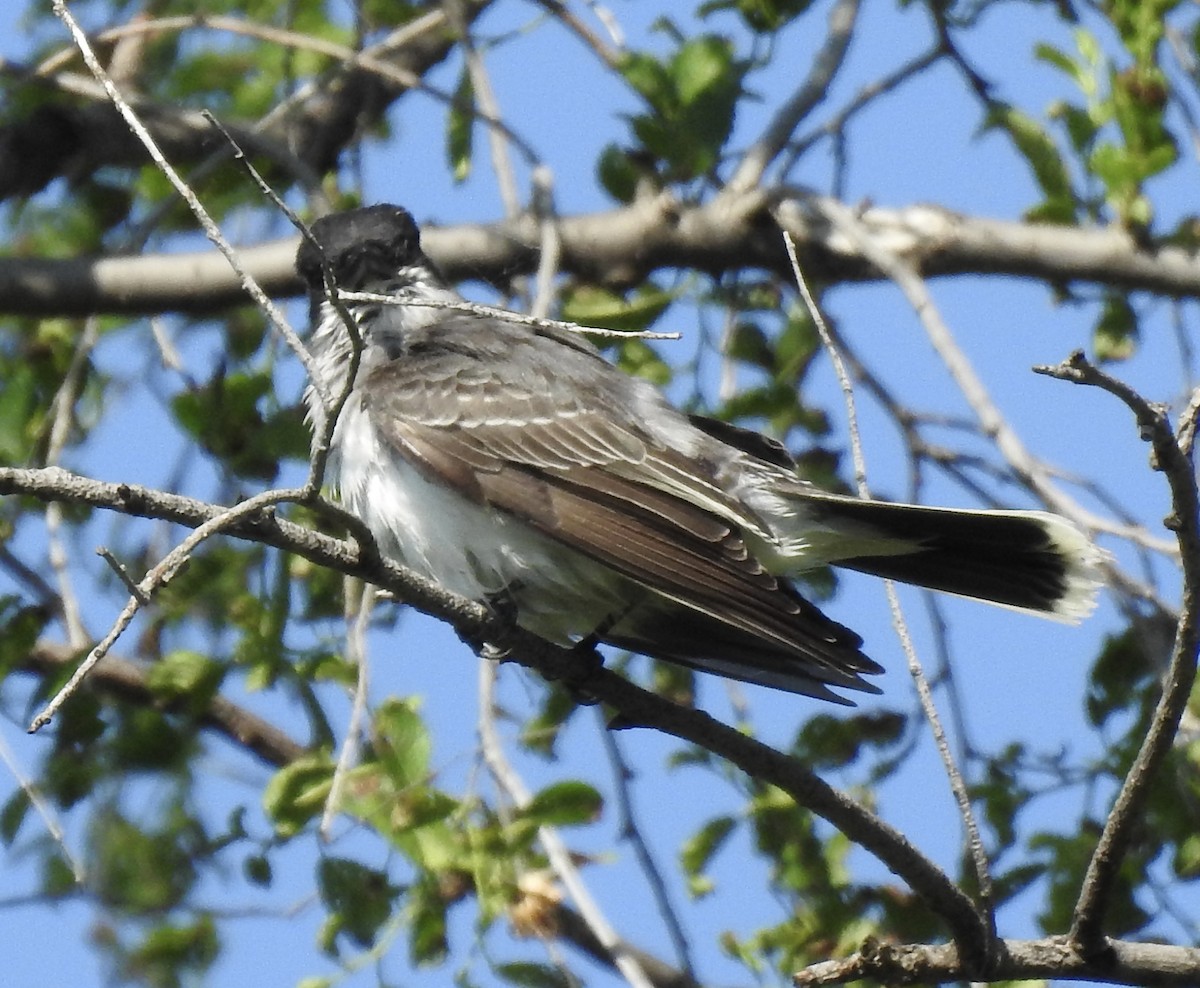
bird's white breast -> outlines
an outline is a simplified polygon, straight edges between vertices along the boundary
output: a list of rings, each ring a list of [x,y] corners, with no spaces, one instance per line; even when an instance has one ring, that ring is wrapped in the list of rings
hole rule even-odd
[[[381,440],[361,404],[353,394],[339,418],[328,468],[345,507],[364,521],[379,543],[382,552],[459,595],[478,600],[503,591],[510,593],[517,605],[521,624],[539,635],[563,643],[587,634],[610,614],[625,608],[630,585],[606,568],[497,511],[432,482]]]

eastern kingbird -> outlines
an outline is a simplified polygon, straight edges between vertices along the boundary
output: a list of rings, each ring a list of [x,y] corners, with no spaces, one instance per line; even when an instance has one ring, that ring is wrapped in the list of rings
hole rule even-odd
[[[947,509],[872,501],[823,492],[801,479],[783,445],[760,434],[674,409],[651,384],[615,369],[584,337],[563,329],[445,307],[461,301],[421,250],[419,230],[407,210],[381,204],[318,219],[297,254],[297,269],[309,287],[313,322],[310,348],[325,389],[338,394],[350,369],[351,337],[326,296],[323,264],[340,290],[385,294],[401,304],[350,303],[364,344],[356,378],[335,427],[329,475],[346,507],[369,526],[384,553],[468,599],[508,599],[520,627],[563,645],[588,639],[724,676],[846,704],[830,687],[879,692],[864,676],[884,671],[860,650],[861,637],[823,614],[800,594],[791,578],[827,563],[1073,622],[1093,607],[1101,554],[1071,523],[1045,512]],[[306,397],[311,413],[319,399],[311,385]]]

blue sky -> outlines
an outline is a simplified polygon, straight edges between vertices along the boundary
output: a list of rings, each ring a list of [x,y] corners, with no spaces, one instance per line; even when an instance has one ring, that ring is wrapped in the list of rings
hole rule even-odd
[[[1056,361],[1087,340],[1095,313],[1057,305],[1045,285],[962,277],[933,284],[936,301],[1008,419],[1040,456],[1086,476],[1102,475],[1149,521],[1165,515],[1166,500],[1127,413],[1106,396],[1031,375],[1031,364]],[[1036,201],[1032,181],[1003,137],[978,133],[978,114],[947,67],[941,67],[867,111],[852,129],[848,197],[890,207],[932,202],[969,213],[1011,218]],[[958,600],[940,602],[950,617],[972,740],[986,750],[1032,737],[1043,750],[1098,751],[1099,740],[1082,729],[1081,706],[1089,664],[1102,635],[1121,626],[1109,602],[1082,628],[1065,627]],[[564,213],[608,207],[593,178],[596,150],[627,133],[620,115],[639,108],[566,37],[551,45],[539,30],[505,45],[487,59],[499,102],[554,171],[557,204]],[[421,694],[436,734],[435,759],[449,788],[464,784],[473,771],[476,663],[446,627],[411,614],[397,633],[372,640],[374,693]],[[363,159],[365,197],[396,201],[437,222],[484,221],[503,215],[480,131],[474,177],[459,187],[450,182],[444,159],[445,108],[419,94],[403,101],[392,117],[396,143],[372,146]],[[967,410],[930,352],[915,316],[893,286],[839,287],[825,299],[832,317],[900,392],[919,396],[922,406],[960,416]],[[669,867],[682,841],[708,816],[738,806],[732,792],[693,768],[664,773],[661,767],[676,745],[643,731],[618,738],[629,760],[640,768],[635,792],[647,838]],[[1012,90],[999,93],[1035,113],[1056,97],[1074,96],[1065,77],[1031,58],[1033,43],[1051,38],[1067,49],[1071,39],[1046,11],[1002,4],[965,43],[970,58]],[[701,979],[713,984],[746,983],[749,976],[714,947],[723,928],[744,932],[779,918],[754,879],[760,869],[740,837],[714,863],[719,895],[697,904],[671,889],[692,930]],[[210,980],[215,984],[288,984],[331,969],[312,946],[321,910],[310,907],[291,919],[274,915],[231,923],[227,952]],[[31,947],[9,951],[8,984],[99,984],[103,974],[82,944],[98,914],[78,903],[55,910],[56,950],[45,951],[45,909],[13,907],[3,910],[8,942]],[[156,399],[137,391],[107,414],[92,451],[69,465],[100,476],[162,483],[182,442],[160,429]],[[960,826],[930,744],[922,742],[911,770],[872,795],[884,816],[947,868],[958,859]],[[830,95],[831,106],[926,47],[929,31],[921,13],[868,4],[843,80]],[[869,653],[888,667],[884,705],[911,707],[911,689],[879,582],[848,575],[828,612],[865,635]],[[739,118],[738,135],[747,140],[763,126],[766,112],[803,77],[824,28],[825,3],[787,33],[771,70],[749,80],[765,101]],[[632,896],[628,848],[619,861],[605,859],[584,872],[614,921],[639,944],[665,951],[662,926],[643,893]],[[1165,318],[1157,318],[1137,357],[1118,371],[1157,399],[1170,400],[1181,388],[1178,354]],[[906,494],[907,473],[898,439],[869,400],[859,398],[873,489],[896,498]],[[804,718],[829,711],[813,701],[746,687],[755,727],[768,742],[787,745]],[[266,772],[218,743],[206,761],[213,809],[256,798]],[[261,901],[236,882],[205,888],[207,901],[233,911],[270,909],[305,896],[313,848],[289,848],[296,872]],[[519,762],[534,787],[589,770],[600,750],[595,719],[586,713],[568,731],[561,763]],[[634,46],[665,47],[663,37],[645,33],[661,5],[618,1],[612,6]],[[97,355],[116,373],[145,358],[150,336],[144,325],[113,338]],[[528,673],[504,668],[500,697],[518,716],[536,702],[540,688]],[[616,818],[610,811],[597,826],[566,834],[573,848],[610,855]],[[1080,794],[1072,792],[1042,802],[1025,826],[1077,816]],[[1037,889],[1002,914],[1003,934],[1030,936]],[[210,336],[181,340],[192,373],[202,379],[216,358]],[[35,884],[26,860],[6,854],[6,899],[29,893]],[[1,727],[19,762],[33,766],[46,739],[27,739],[17,722]],[[483,23],[494,34],[529,19],[533,7],[509,2]],[[918,646],[930,657],[931,640],[920,595],[904,591]],[[818,153],[797,178],[818,190],[828,186],[830,159]],[[90,626],[102,631],[117,610],[112,597],[86,601]],[[18,59],[21,44],[7,8],[0,17],[0,53]],[[351,834],[331,850],[383,860],[368,836]],[[297,717],[284,699],[256,696],[254,705],[282,725]],[[696,329],[680,306],[658,328],[680,330],[690,356]],[[724,686],[709,679],[701,700],[720,717],[730,710]],[[922,492],[926,501],[966,503],[961,491],[935,480]],[[831,372],[820,370],[817,395],[838,417],[841,413]],[[1181,178],[1163,180],[1165,209],[1189,203]],[[859,852],[852,859],[857,878],[883,879],[883,866]],[[458,910],[456,937],[461,950],[471,937],[469,910]],[[399,961],[386,960],[383,969],[397,981],[414,982]],[[446,66],[433,79],[451,89],[458,66]],[[374,970],[346,979],[353,986],[375,983]],[[69,839],[79,843],[81,819],[67,819]],[[1169,599],[1175,578],[1163,571]]]

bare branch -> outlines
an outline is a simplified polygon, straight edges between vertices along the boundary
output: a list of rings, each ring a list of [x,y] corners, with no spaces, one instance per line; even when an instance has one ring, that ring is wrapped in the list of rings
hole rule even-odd
[[[809,74],[800,87],[778,110],[763,134],[744,154],[728,184],[728,190],[736,194],[747,191],[759,184],[771,162],[781,153],[804,118],[824,99],[833,80],[842,65],[852,37],[859,9],[859,0],[839,0],[828,14],[829,32],[825,42],[813,61]]]
[[[156,591],[172,579],[201,542],[235,525],[243,518],[285,501],[298,501],[304,497],[304,490],[270,490],[221,512],[199,526],[147,573],[131,596],[106,635],[91,650],[66,683],[34,718],[28,729],[33,734],[49,723],[59,708],[72,695],[95,665],[101,661],[128,627],[134,617]]]
[[[581,677],[580,649],[562,649],[506,623],[480,604],[457,596],[418,575],[355,544],[319,534],[259,509],[229,519],[224,534],[288,550],[317,564],[369,581],[421,610],[450,623],[465,640],[476,643],[490,641],[507,648],[513,659],[553,680],[569,679],[616,711],[622,725],[660,730],[720,755],[755,778],[777,785],[803,806],[824,819],[880,859],[894,873],[904,879],[948,925],[955,937],[977,943],[983,934],[972,903],[938,867],[909,842],[904,835],[846,795],[834,789],[799,762],[698,710],[686,709],[641,688],[600,665]],[[88,505],[197,527],[217,518],[229,518],[228,509],[135,485],[105,483],[57,469],[36,470],[0,468],[0,494],[24,494],[41,500]]]
[[[643,873],[653,900],[666,928],[670,940],[681,967],[681,973],[690,979],[695,977],[689,942],[681,920],[672,903],[666,881],[636,820],[631,787],[635,772],[624,756],[616,735],[598,717],[600,738],[611,765],[617,802],[619,836],[631,844],[640,869]]]
[[[360,734],[365,722],[368,700],[370,664],[367,643],[367,633],[376,598],[376,587],[345,576],[344,585],[346,606],[345,619],[347,627],[345,657],[356,669],[356,682],[350,689],[351,710],[335,766],[318,831],[324,841],[332,840],[333,820],[340,811],[348,773],[357,764],[360,753]]]
[[[898,210],[873,207],[854,214],[866,233],[925,277],[970,274],[1017,275],[1057,284],[1074,281],[1103,283],[1170,296],[1200,297],[1200,256],[1175,246],[1143,247],[1122,230],[1048,226],[966,216],[931,206],[914,206]],[[665,195],[602,213],[558,217],[562,272],[620,288],[655,270],[690,267],[713,274],[766,269],[788,277],[789,265],[774,224],[767,222],[772,197],[755,191],[742,196],[725,195],[705,205],[683,205]],[[62,260],[0,258],[0,314],[47,316],[217,311],[245,302],[244,291],[219,254],[207,252]],[[515,276],[535,273],[543,233],[538,217],[526,215],[494,224],[423,228],[423,247],[451,280],[477,279],[505,285]],[[821,280],[870,281],[884,277],[855,241],[838,230],[832,217],[848,209],[838,201],[780,190],[779,216],[797,246],[805,270]],[[238,250],[243,269],[272,295],[296,295],[302,287],[291,266],[298,240],[289,238]]]
[[[622,939],[589,890],[557,828],[547,824],[538,826],[538,838],[554,874],[567,890],[591,932],[612,957],[616,968],[632,988],[653,988],[653,984],[636,959],[625,950]],[[534,797],[506,756],[495,727],[495,720],[492,710],[497,663],[485,660],[480,663],[481,686],[480,741],[485,762],[500,787],[518,807],[527,807]]]
[[[217,696],[210,700],[206,709],[199,715],[201,724],[223,736],[236,745],[250,752],[267,765],[281,767],[301,757],[308,749],[265,720],[224,698]],[[88,681],[91,689],[162,709],[172,709],[173,703],[151,690],[147,682],[144,668],[130,661],[109,655],[94,671]],[[47,678],[57,678],[64,669],[73,667],[78,660],[78,651],[63,645],[42,641],[32,649],[23,666],[25,670]]]
[[[996,930],[993,885],[989,863],[964,778],[951,750],[929,683],[912,640],[894,581],[884,580],[885,589],[893,624],[906,659],[925,719],[929,726],[963,824],[966,846],[974,868],[981,902],[980,917],[984,934],[981,940],[971,945],[983,959],[994,953]],[[854,389],[841,354],[835,344],[827,323],[801,270],[790,235],[784,230],[783,237],[793,267],[794,279],[833,366],[842,393],[848,421],[857,492],[860,497],[870,499],[865,455],[858,423],[857,405]],[[968,945],[960,942],[960,949]]]
[[[991,981],[1052,979],[1056,981],[1083,980],[1122,984],[1190,988],[1196,984],[1196,973],[1200,968],[1200,950],[1154,944],[1108,941],[1109,952],[1104,959],[1090,959],[1080,954],[1064,936],[1039,940],[1010,940],[998,942],[998,955],[985,974],[963,964],[954,945],[893,945],[873,941],[852,957],[813,964],[794,975],[793,984],[799,988],[845,984],[869,979],[891,985],[926,985],[986,978]]]
[[[92,50],[85,34],[66,6],[65,0],[53,0],[53,11],[66,25],[89,68],[130,129],[143,145],[155,164],[187,204],[208,238],[219,250],[236,276],[241,287],[254,301],[301,361],[312,380],[319,381],[312,359],[281,313],[250,273],[243,266],[236,253],[190,188],[164,156],[151,135],[107,75]]]
[[[1091,859],[1076,906],[1071,936],[1074,944],[1091,959],[1109,950],[1101,928],[1119,873],[1153,781],[1173,743],[1196,678],[1197,653],[1200,648],[1200,501],[1192,459],[1180,449],[1164,408],[1150,404],[1128,386],[1090,365],[1081,353],[1077,353],[1057,367],[1040,367],[1037,371],[1059,379],[1099,387],[1120,399],[1134,413],[1141,436],[1152,445],[1154,467],[1163,472],[1170,487],[1173,511],[1168,523],[1179,540],[1184,582],[1182,602],[1171,659],[1151,725],[1118,794]]]
[[[426,89],[432,97],[452,102],[452,97],[424,85],[421,76],[446,58],[456,43],[453,34],[445,29],[444,13],[432,3],[431,9],[362,52],[273,28],[262,28],[234,18],[220,18],[222,30],[257,36],[270,43],[313,48],[340,61],[338,67],[306,85],[274,109],[255,129],[232,127],[242,144],[279,157],[293,172],[297,171],[285,150],[293,147],[307,175],[322,175],[336,166],[346,146],[366,127],[376,122],[400,94],[412,88]],[[37,189],[59,174],[83,174],[108,164],[140,165],[140,152],[124,131],[85,113],[78,119],[75,109],[51,106],[44,120],[21,121],[8,129],[20,128],[27,155],[33,155],[42,167],[0,159],[0,172],[23,188],[31,180]],[[147,122],[156,140],[179,162],[210,161],[210,139],[204,128],[191,127],[176,108],[146,105]],[[202,26],[203,19],[190,17],[143,21],[111,29],[102,36],[111,39],[160,28],[176,31]],[[34,69],[0,60],[0,72],[25,79],[36,78]],[[476,19],[492,0],[465,0],[469,18]],[[53,139],[66,127],[81,139],[65,143]],[[41,84],[52,85],[79,79],[62,75]],[[514,145],[530,151],[516,135],[511,135]],[[0,195],[18,190],[3,188]]]
[[[610,47],[602,38],[580,19],[560,0],[533,0],[540,6],[546,9],[553,17],[579,37],[583,44],[589,49],[610,69],[619,70],[621,63],[622,51]]]

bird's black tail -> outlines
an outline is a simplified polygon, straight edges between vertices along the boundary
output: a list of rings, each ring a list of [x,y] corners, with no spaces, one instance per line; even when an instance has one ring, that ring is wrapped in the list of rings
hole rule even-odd
[[[833,536],[821,542],[830,551],[818,552],[830,564],[1073,623],[1089,615],[1095,604],[1103,555],[1075,526],[1053,514],[1035,511],[962,510],[880,502],[805,491],[795,493],[810,526],[814,520]]]

